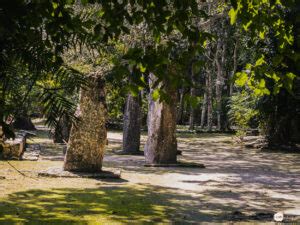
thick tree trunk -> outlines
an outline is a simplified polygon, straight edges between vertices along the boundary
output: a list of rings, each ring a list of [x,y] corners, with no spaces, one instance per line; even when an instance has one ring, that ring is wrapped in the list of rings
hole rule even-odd
[[[69,142],[64,164],[64,169],[68,171],[93,172],[101,171],[103,158],[107,135],[105,126],[106,122],[105,87],[104,81],[101,79],[99,74],[91,74],[89,77],[90,83],[89,87],[81,90],[80,103],[76,113],[80,120],[77,124],[72,126]]]
[[[170,97],[170,101],[167,102],[163,101],[154,101],[151,96],[149,103],[148,137],[147,142],[145,148],[145,154],[146,162],[152,164],[160,164],[177,163],[177,153],[176,128],[176,90],[172,88],[166,83],[164,83],[164,90],[168,93]],[[154,83],[156,79],[153,74],[150,77],[150,87],[152,87],[153,81]],[[151,88],[150,95],[152,95],[153,89]]]
[[[123,122],[123,152],[127,154],[138,154],[140,149],[140,135],[141,115],[141,107],[140,105],[141,97],[140,95],[135,97],[130,94],[128,94],[126,101],[126,103]]]
[[[207,92],[207,130],[210,131],[212,130],[213,115],[212,114],[212,82],[211,72],[208,69],[207,74],[206,86],[208,91]]]
[[[205,123],[205,118],[207,106],[207,93],[206,89],[203,96],[203,100],[201,114],[201,121],[200,125],[201,129],[204,127]]]
[[[71,127],[72,124],[69,118],[65,115],[59,120],[58,125],[55,129],[54,134],[54,143],[67,143],[69,139]]]

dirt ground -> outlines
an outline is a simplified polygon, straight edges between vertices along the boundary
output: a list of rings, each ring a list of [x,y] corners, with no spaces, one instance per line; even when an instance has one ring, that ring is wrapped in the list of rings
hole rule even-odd
[[[284,212],[286,222],[300,222],[300,154],[282,153],[275,152],[269,153],[253,149],[246,149],[232,143],[232,136],[224,134],[178,134],[178,145],[183,154],[179,157],[179,161],[201,163],[207,168],[152,168],[144,167],[144,156],[130,156],[118,155],[113,152],[121,149],[122,133],[116,131],[108,133],[109,144],[105,155],[104,164],[104,170],[121,169],[121,180],[105,180],[81,178],[50,178],[38,177],[37,173],[49,168],[62,167],[63,163],[63,146],[53,144],[49,138],[47,131],[43,126],[39,126],[38,137],[33,138],[30,142],[41,146],[41,153],[38,161],[0,161],[0,175],[6,178],[0,180],[0,224],[131,224],[154,223],[170,223],[183,224],[205,222],[221,223],[238,222],[273,224],[273,214],[277,212]],[[142,141],[142,147],[147,137],[143,134]],[[17,172],[15,168],[21,171],[24,175]]]

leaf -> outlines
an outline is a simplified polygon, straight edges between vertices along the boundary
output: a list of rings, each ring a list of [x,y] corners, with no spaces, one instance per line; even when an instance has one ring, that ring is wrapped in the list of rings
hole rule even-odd
[[[259,88],[265,88],[265,85],[266,83],[264,79],[260,79],[259,86],[258,84]]]
[[[142,63],[139,63],[138,66],[139,68],[141,73],[145,73],[146,71],[146,67],[144,67]]]
[[[251,19],[248,23],[247,21],[247,24],[243,25],[243,27],[245,31],[248,31],[249,28],[252,23],[253,23]]]
[[[264,56],[263,54],[256,62],[255,65],[256,67],[259,66],[263,65],[265,63]]]
[[[264,30],[259,32],[259,36],[261,39],[265,39],[265,31]]]
[[[240,72],[236,73],[237,80],[236,78],[235,83],[239,86],[244,86],[246,83],[248,79],[248,76],[246,72]]]
[[[286,78],[284,83],[287,90],[291,93],[292,93],[293,85],[293,81],[296,76],[296,75],[290,72],[286,74],[285,78]]]
[[[233,8],[231,8],[228,14],[230,18],[230,23],[231,25],[235,24],[237,17],[237,15],[238,11]]]
[[[58,3],[54,2],[52,2],[53,9],[56,9],[58,7]]]
[[[290,72],[286,74],[286,77],[290,80],[294,80],[295,77],[296,79],[296,75],[294,73]]]
[[[159,89],[155,89],[152,93],[152,97],[154,101],[156,101],[160,98],[160,94]]]

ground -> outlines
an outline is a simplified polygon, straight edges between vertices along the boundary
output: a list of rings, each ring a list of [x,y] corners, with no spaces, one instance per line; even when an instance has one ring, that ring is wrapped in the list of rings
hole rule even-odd
[[[118,155],[113,152],[121,149],[122,133],[116,131],[108,133],[109,143],[106,152],[104,166],[104,170],[121,169],[121,180],[102,180],[82,178],[46,178],[37,176],[37,172],[56,167],[63,167],[63,146],[53,144],[49,138],[47,132],[43,126],[39,126],[38,137],[34,138],[29,142],[41,145],[41,154],[38,161],[0,161],[0,176],[6,177],[0,181],[0,224],[104,224],[129,224],[177,222],[179,224],[205,222],[214,222],[245,221],[254,223],[271,221],[274,213],[281,211],[288,215],[290,220],[295,220],[300,213],[300,154],[288,154],[276,152],[268,153],[253,149],[245,149],[238,145],[233,145],[233,136],[222,134],[178,134],[178,147],[183,153],[178,160],[205,164],[206,168],[152,168],[144,167],[144,156],[130,156]],[[145,141],[146,135],[142,136],[142,145]],[[21,171],[24,175],[20,174],[15,168]]]

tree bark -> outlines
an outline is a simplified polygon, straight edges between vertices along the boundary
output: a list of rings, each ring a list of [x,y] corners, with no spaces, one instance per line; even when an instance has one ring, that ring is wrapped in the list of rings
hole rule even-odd
[[[233,56],[233,69],[230,79],[230,88],[229,95],[232,96],[233,94],[233,81],[232,79],[235,74],[237,70],[237,59],[238,43],[238,39],[235,44]]]
[[[163,82],[159,85],[164,86],[164,91],[169,94],[170,100],[168,103],[164,101],[154,101],[152,97],[151,97],[153,92],[152,85],[156,79],[152,73],[149,80],[150,86],[150,92],[148,129],[148,137],[147,142],[145,146],[145,154],[146,162],[152,164],[160,164],[177,163],[177,153],[176,128],[176,90],[170,86],[167,82]]]
[[[210,131],[212,130],[213,115],[212,114],[212,80],[211,73],[208,69],[207,71],[207,79],[206,81],[207,91],[208,89],[207,94],[207,130]]]
[[[104,82],[97,73],[90,75],[88,78],[90,82],[90,86],[81,90],[79,106],[76,113],[79,119],[78,123],[72,126],[68,147],[64,163],[64,169],[68,171],[93,172],[101,171],[103,158],[107,135],[106,128],[106,114],[107,116],[105,100],[105,86]]]
[[[203,95],[203,100],[201,114],[201,121],[200,125],[201,129],[204,127],[205,123],[205,118],[207,106],[207,91],[206,89]]]
[[[221,40],[218,40],[216,53],[215,58],[215,60],[217,68],[216,90],[216,104],[217,124],[217,129],[219,132],[222,128],[222,91],[224,82],[223,71],[223,67],[225,59],[224,57],[225,51],[225,43],[223,46],[222,58],[220,61],[221,44],[222,46]]]
[[[140,107],[141,95],[135,96],[128,94],[126,101],[126,103],[123,122],[123,152],[127,154],[138,154],[140,151],[140,135],[141,115],[141,105]]]
[[[195,97],[196,89],[195,90],[195,85],[196,83],[194,74],[193,69],[193,63],[191,63],[190,68],[190,72],[189,70],[191,78],[192,86],[190,89],[190,95],[193,99]],[[194,130],[195,126],[194,124],[195,118],[195,110],[192,104],[190,106],[189,124],[189,130]]]
[[[184,88],[181,88],[179,91],[179,105],[177,113],[177,124],[182,124],[183,122],[184,106]]]

